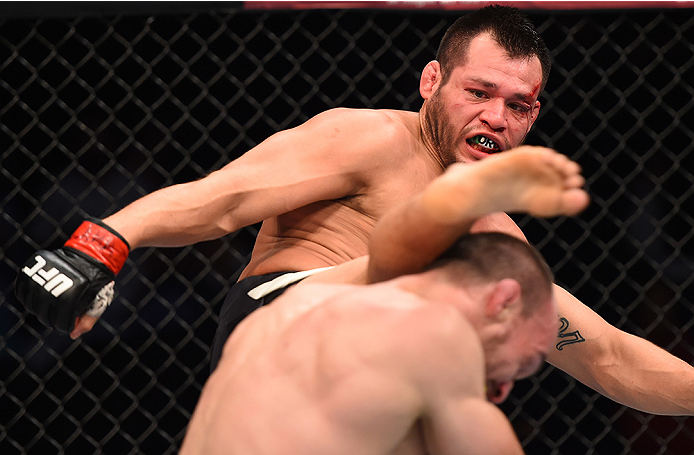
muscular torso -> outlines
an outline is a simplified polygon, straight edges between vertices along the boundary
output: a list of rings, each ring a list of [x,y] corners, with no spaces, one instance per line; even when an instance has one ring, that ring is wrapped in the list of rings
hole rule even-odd
[[[426,453],[419,418],[423,408],[422,400],[415,387],[391,365],[401,336],[408,332],[406,313],[418,308],[423,302],[388,285],[364,295],[354,286],[312,285],[293,289],[267,307],[261,308],[239,326],[227,343],[219,366],[206,384],[181,451],[181,455],[251,454],[278,454],[413,455]],[[421,322],[420,318],[411,318],[411,325]]]
[[[367,244],[369,235],[376,221],[373,217],[354,208],[344,201],[319,201],[288,213],[264,221],[256,240],[251,262],[244,271],[241,277],[264,274],[280,271],[296,271],[336,265],[367,254]]]
[[[387,124],[389,143],[384,144],[375,152],[386,165],[379,167],[378,173],[369,177],[368,183],[359,194],[347,194],[340,199],[315,202],[264,221],[256,241],[251,261],[242,274],[241,278],[281,271],[297,271],[337,265],[368,254],[368,238],[376,222],[386,211],[422,190],[428,183],[443,172],[442,165],[423,144],[419,132],[419,118],[417,113],[401,111],[384,111],[388,120]],[[508,217],[499,215],[489,218],[497,221],[481,223],[479,230],[501,230],[508,231],[514,227]],[[364,169],[364,174],[368,174],[370,169]],[[400,127],[393,128],[393,122]]]
[[[423,189],[429,182],[442,172],[442,168],[422,144],[419,135],[419,118],[417,113],[401,111],[384,111],[389,120],[387,125],[392,142],[376,152],[381,160],[389,165],[380,167],[378,174],[368,178],[368,185],[358,194],[347,194],[341,199],[316,202],[272,218],[265,220],[257,238],[251,261],[240,278],[286,270],[305,270],[339,264],[366,254],[369,235],[376,221],[385,211]],[[400,128],[393,128],[393,123],[397,123]],[[371,171],[364,168],[363,173],[367,174]]]

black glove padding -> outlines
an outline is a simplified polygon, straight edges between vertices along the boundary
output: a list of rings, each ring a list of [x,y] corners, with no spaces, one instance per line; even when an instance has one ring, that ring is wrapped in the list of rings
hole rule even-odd
[[[115,276],[106,266],[87,255],[69,248],[61,248],[54,251],[39,250],[23,267],[17,277],[15,285],[15,294],[28,310],[36,315],[42,323],[61,332],[69,333],[73,330],[77,316],[84,314],[93,304],[96,296],[114,280]]]
[[[123,237],[100,220],[92,218],[83,222],[67,241],[63,248],[53,251],[40,250],[20,271],[16,280],[15,293],[19,299],[29,311],[37,315],[41,322],[62,332],[72,332],[76,318],[84,313],[96,317],[100,316],[113,298],[113,280],[125,263],[129,252],[129,245]]]

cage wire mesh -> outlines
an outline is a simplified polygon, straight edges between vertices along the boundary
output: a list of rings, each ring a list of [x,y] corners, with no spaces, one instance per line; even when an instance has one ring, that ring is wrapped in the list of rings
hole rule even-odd
[[[59,247],[86,216],[105,217],[137,198],[162,187],[199,178],[231,161],[276,131],[297,125],[319,112],[334,107],[420,109],[419,72],[434,55],[441,35],[461,12],[312,10],[267,12],[217,8],[171,14],[162,9],[153,13],[11,17],[0,20],[0,240],[2,247],[0,266],[0,454],[175,454],[208,372],[209,351],[220,303],[251,250],[258,226],[251,226],[221,239],[183,248],[135,250],[117,280],[117,299],[92,332],[75,341],[51,331],[25,312],[12,293],[18,267],[37,249]],[[552,52],[554,63],[539,119],[526,142],[554,147],[582,164],[594,203],[579,218],[540,220],[518,216],[518,223],[550,263],[560,283],[615,326],[648,339],[691,363],[694,356],[692,329],[693,314],[694,116],[694,15],[691,10],[528,12]],[[548,365],[537,377],[520,382],[504,406],[527,452],[541,454],[690,454],[694,449],[694,426],[691,419],[648,415],[616,404]]]

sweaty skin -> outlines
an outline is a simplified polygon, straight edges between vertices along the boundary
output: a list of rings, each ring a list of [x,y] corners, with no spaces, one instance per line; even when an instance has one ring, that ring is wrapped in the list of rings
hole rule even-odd
[[[523,453],[501,411],[484,399],[484,387],[482,350],[471,326],[458,314],[445,308],[431,310],[436,304],[418,298],[407,291],[409,278],[399,282],[376,285],[367,291],[358,286],[310,284],[290,290],[270,306],[259,309],[240,324],[228,341],[220,364],[206,384],[180,451],[180,455],[216,455],[245,453],[257,455],[295,454],[372,455],[408,455],[437,453],[426,445],[452,443],[433,439],[428,418],[431,406],[420,386],[453,381],[460,384],[452,394],[446,389],[436,401],[450,406],[451,424],[457,428],[457,437],[465,442],[454,453],[511,455]],[[438,341],[442,333],[450,337],[449,349],[442,349]],[[434,340],[438,350],[425,347]],[[403,362],[402,354],[407,354],[409,361]],[[453,352],[458,361],[451,362]]]
[[[387,209],[421,190],[450,164],[483,160],[491,155],[474,142],[493,140],[501,152],[520,145],[538,116],[540,104],[537,100],[543,76],[539,59],[509,59],[504,51],[485,33],[471,40],[467,62],[454,68],[444,85],[439,62],[431,61],[421,72],[420,93],[425,102],[419,113],[390,110],[335,109],[319,114],[299,127],[279,132],[221,169],[198,181],[168,187],[143,197],[103,220],[127,240],[132,248],[151,246],[183,246],[220,237],[248,225],[264,221],[251,263],[242,276],[288,270],[304,270],[332,265],[366,254],[365,235]],[[548,361],[588,386],[622,404],[654,414],[694,415],[694,368],[651,343],[618,330],[569,293],[556,286],[560,315],[570,321],[571,331],[579,331],[584,341],[550,353]],[[524,239],[522,232],[508,216],[496,212],[479,221],[473,230],[501,231]],[[75,338],[90,330],[98,319],[85,315],[78,317],[71,338]]]
[[[366,254],[369,235],[378,218],[389,208],[419,191],[443,170],[418,138],[419,118],[418,113],[390,111],[369,111],[364,119],[373,126],[382,125],[380,129],[390,135],[389,141],[397,146],[396,162],[380,168],[378,174],[374,173],[357,193],[332,201],[318,201],[265,220],[258,234],[250,263],[242,273],[241,278],[286,270],[306,270],[339,264]],[[350,112],[337,112],[333,114],[357,119],[358,113]],[[358,119],[358,125],[354,130],[354,134],[361,126],[362,119]],[[403,180],[400,175],[411,175]]]
[[[378,169],[378,173],[370,175],[365,185],[359,192],[337,200],[338,209],[325,210],[325,203],[314,204],[301,210],[300,218],[291,212],[266,220],[261,228],[251,262],[241,277],[285,270],[302,270],[334,265],[366,254],[365,246],[368,236],[363,227],[371,227],[386,210],[420,191],[447,166],[455,162],[472,162],[489,156],[489,151],[482,151],[474,142],[493,140],[502,151],[520,145],[539,113],[538,97],[542,74],[539,59],[509,59],[489,35],[481,35],[471,41],[469,55],[484,55],[484,59],[470,58],[466,65],[455,68],[447,84],[441,85],[441,70],[437,62],[431,62],[423,72],[420,90],[426,101],[420,113],[397,111],[381,111],[387,118],[373,118],[367,130],[380,132],[373,135],[374,145],[379,145],[376,155],[389,158]],[[482,223],[493,225],[512,235],[525,238],[513,222],[501,213]],[[356,141],[365,133],[356,127],[351,134],[340,134],[348,141]]]
[[[368,267],[362,258],[313,276],[295,286],[270,305],[257,310],[239,325],[225,346],[220,364],[205,386],[181,450],[182,455],[247,453],[270,455],[283,453],[322,454],[512,454],[523,453],[505,417],[485,399],[485,386],[503,390],[495,401],[504,401],[515,380],[533,374],[554,343],[557,315],[553,299],[544,305],[540,318],[513,323],[508,331],[487,324],[502,313],[504,322],[515,320],[511,309],[494,314],[492,301],[486,285],[459,285],[459,280],[442,280],[438,270],[405,276],[371,286],[321,283],[352,274],[349,269]],[[451,240],[468,231],[475,218],[497,210],[531,211],[539,215],[575,214],[588,203],[577,164],[547,149],[526,147],[486,162],[452,168],[421,193],[387,214],[377,227],[403,233],[380,239],[392,245],[406,239],[410,229],[399,222],[411,216],[414,231],[439,226],[437,234],[449,231],[455,235],[443,237]],[[471,195],[465,204],[453,204],[450,197],[461,190]],[[429,260],[436,255],[425,248]]]
[[[149,246],[164,247],[183,246],[220,237],[248,225],[263,221],[250,263],[240,277],[290,270],[305,270],[335,265],[366,254],[367,236],[376,221],[386,210],[420,191],[451,163],[476,161],[489,155],[466,142],[482,134],[501,146],[502,151],[522,142],[539,113],[539,101],[520,95],[534,92],[543,77],[538,59],[509,59],[501,48],[487,35],[481,35],[471,41],[469,55],[483,55],[485,59],[473,58],[465,65],[454,70],[447,84],[441,85],[442,76],[438,62],[430,62],[421,74],[420,93],[425,100],[420,112],[390,110],[334,109],[319,114],[298,127],[276,133],[239,158],[203,179],[162,189],[137,200],[103,221],[128,240],[132,249]],[[511,219],[501,213],[482,224],[522,238],[523,234]],[[96,319],[85,315],[78,318],[71,337],[75,338],[91,329]],[[527,107],[528,111],[520,113],[519,106]]]
[[[471,165],[457,164],[449,167],[445,174],[429,185],[425,190],[383,216],[372,233],[368,258],[362,258],[307,278],[303,282],[350,283],[365,284],[374,283],[421,271],[461,235],[479,228],[479,220],[491,212],[511,212],[528,213],[543,217],[562,215],[575,215],[587,206],[589,199],[582,187],[584,183],[579,166],[564,156],[543,147],[522,146],[514,150]],[[494,403],[503,402],[511,389],[510,376],[501,377],[493,372],[493,361],[488,361],[487,398]],[[455,199],[456,194],[469,194],[465,200]],[[488,360],[498,356],[487,355]]]

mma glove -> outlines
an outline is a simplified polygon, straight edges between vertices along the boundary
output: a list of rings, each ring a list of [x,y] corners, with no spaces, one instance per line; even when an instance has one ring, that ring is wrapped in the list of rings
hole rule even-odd
[[[121,235],[98,219],[90,218],[82,223],[62,248],[52,251],[40,250],[20,270],[15,283],[15,294],[28,311],[36,315],[42,323],[64,333],[69,333],[74,329],[76,317],[86,314],[96,317],[100,316],[113,299],[114,279],[125,263],[130,249],[128,243]]]

